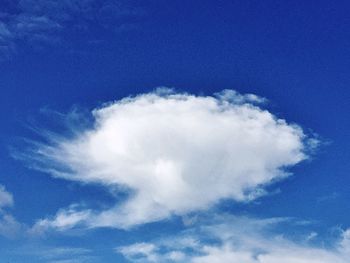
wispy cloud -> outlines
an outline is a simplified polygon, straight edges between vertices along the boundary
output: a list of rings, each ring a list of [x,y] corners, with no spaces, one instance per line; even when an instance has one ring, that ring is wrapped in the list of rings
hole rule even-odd
[[[158,262],[160,258],[157,251],[158,251],[159,247],[154,244],[150,243],[146,243],[142,242],[143,243],[138,243],[123,247],[117,248],[116,251],[122,254],[128,259],[132,261],[135,257],[142,257],[142,260],[149,262]]]
[[[278,218],[264,219],[257,219],[246,217],[226,217],[213,217],[210,222],[202,223],[175,236],[165,237],[159,240],[155,240],[151,242],[142,242],[116,248],[116,252],[125,256],[129,261],[142,263],[151,262],[163,263],[172,262],[210,263],[233,262],[256,263],[277,263],[281,262],[296,263],[346,263],[350,255],[349,252],[349,231],[344,231],[335,243],[331,246],[327,248],[318,246],[307,241],[293,241],[286,236],[286,231],[282,233],[275,232],[279,224],[286,224],[287,220]],[[289,222],[289,224],[293,224],[293,221]]]
[[[75,247],[63,246],[65,247],[57,246],[45,246],[38,244],[34,245],[36,246],[31,245],[27,245],[23,247],[18,247],[17,251],[21,256],[25,255],[40,262],[55,263],[81,263],[96,262],[96,256],[94,255],[92,250],[85,248],[79,247]]]
[[[323,195],[317,198],[317,202],[321,202],[320,203],[329,201],[333,201],[340,197],[339,194],[340,193],[334,192],[331,193],[326,195]]]
[[[13,197],[12,194],[7,191],[6,190],[4,186],[0,185],[0,235],[5,237],[12,238],[18,234],[21,228],[21,224],[17,222],[17,221],[11,214],[6,211],[6,208],[11,207],[14,205]]]
[[[68,43],[80,36],[84,36],[86,42],[98,40],[90,36],[90,32],[94,32],[94,37],[98,37],[101,31],[111,34],[118,32],[131,27],[135,22],[135,18],[142,16],[144,12],[140,9],[131,6],[119,0],[109,0],[105,1],[95,0],[22,0],[18,1],[8,1],[3,4],[0,14],[0,51],[3,56],[7,56],[16,51],[17,45],[24,45],[39,46],[46,44]]]
[[[58,212],[54,218],[50,218],[42,219],[36,222],[36,224],[27,232],[31,235],[44,235],[47,230],[54,229],[62,231],[69,229],[89,220],[91,218],[92,214],[90,210],[83,210],[79,211],[76,205],[72,205],[67,209],[62,209]]]
[[[188,94],[179,94],[165,89],[155,92],[127,98],[107,104],[93,111],[94,124],[92,128],[82,131],[76,131],[74,139],[51,135],[48,139],[53,143],[40,145],[30,154],[37,167],[56,177],[88,183],[102,184],[109,190],[113,190],[117,186],[128,195],[127,200],[101,212],[82,209],[76,206],[59,211],[55,218],[39,220],[35,227],[65,229],[81,224],[91,227],[106,227],[127,228],[141,224],[167,219],[173,215],[182,216],[194,211],[207,210],[224,199],[236,202],[249,202],[267,193],[263,187],[289,175],[286,168],[307,159],[308,139],[299,126],[290,124],[256,105],[264,100],[254,95],[242,95],[232,91],[225,91],[214,96],[196,96]]]
[[[7,191],[6,190],[4,186],[0,185],[0,209],[4,207],[11,206],[12,206],[14,202],[13,203],[13,198],[12,194]]]
[[[9,238],[15,238],[20,232],[22,226],[21,225],[11,214],[3,212],[0,212],[0,235]]]

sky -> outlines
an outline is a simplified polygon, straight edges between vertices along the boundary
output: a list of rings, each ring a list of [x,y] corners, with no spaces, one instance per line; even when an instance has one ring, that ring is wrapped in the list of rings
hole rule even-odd
[[[350,4],[346,1],[233,1],[45,0],[0,0],[0,262],[67,263],[111,262],[162,263],[174,262],[205,263],[227,262],[238,263],[346,263],[350,257],[350,171],[349,108],[350,94]]]

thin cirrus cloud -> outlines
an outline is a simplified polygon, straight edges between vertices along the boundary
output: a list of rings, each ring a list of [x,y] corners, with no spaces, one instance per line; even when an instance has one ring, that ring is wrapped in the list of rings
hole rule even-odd
[[[22,254],[30,256],[39,260],[39,262],[56,263],[75,263],[92,262],[96,262],[96,258],[93,254],[93,251],[89,249],[78,247],[65,247],[55,246],[53,247],[40,245],[36,244],[35,246],[29,245],[19,248]]]
[[[212,263],[233,262],[256,263],[278,263],[282,262],[291,263],[347,263],[350,255],[350,230],[342,231],[333,245],[329,247],[321,246],[316,243],[310,243],[306,236],[298,241],[294,241],[290,238],[286,237],[286,230],[282,235],[277,230],[279,225],[284,224],[294,224],[293,220],[285,218],[256,219],[247,217],[219,216],[219,220],[213,216],[210,223],[208,222],[193,226],[177,236],[164,237],[158,240],[147,242],[141,242],[115,248],[116,253],[122,254],[125,258],[131,262],[140,263],[166,263],[175,262],[182,263],[186,262],[193,263]]]
[[[75,226],[129,228],[142,224],[166,219],[174,215],[182,216],[192,212],[208,210],[223,200],[231,200],[235,202],[248,202],[257,198],[266,193],[263,187],[289,175],[288,168],[308,158],[307,152],[316,142],[313,138],[308,138],[300,127],[278,118],[258,105],[265,100],[253,94],[243,95],[231,90],[226,90],[213,96],[197,96],[185,93],[177,93],[168,89],[158,89],[157,91],[126,98],[105,105],[92,111],[93,119],[93,127],[81,131],[77,129],[73,138],[49,134],[49,143],[38,144],[31,152],[32,165],[56,177],[78,182],[103,185],[108,190],[119,189],[127,194],[127,198],[106,210],[98,211],[82,208],[76,205],[60,210],[55,217],[39,220],[32,229],[36,231],[49,228],[64,230]]]
[[[98,39],[98,32],[103,32],[109,35],[130,29],[134,27],[140,17],[144,14],[144,10],[127,5],[124,1],[114,0],[100,1],[102,0],[26,0],[14,1],[10,0],[2,4],[2,9],[0,13],[0,54],[3,58],[8,57],[17,51],[19,44],[25,44],[34,47],[41,47],[48,44],[64,44],[70,46],[73,34],[75,40],[79,36],[83,37],[85,43],[97,43],[103,39]],[[93,37],[88,33],[92,31],[95,32]]]

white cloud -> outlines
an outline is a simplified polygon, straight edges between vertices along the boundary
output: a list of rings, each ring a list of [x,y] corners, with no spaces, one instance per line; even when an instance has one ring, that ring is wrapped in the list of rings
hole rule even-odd
[[[265,194],[264,186],[287,176],[286,168],[294,165],[307,158],[307,138],[299,126],[291,124],[254,104],[265,100],[255,95],[243,95],[227,90],[214,96],[196,96],[188,94],[177,94],[163,88],[162,92],[150,93],[124,99],[107,104],[93,111],[94,124],[92,128],[82,131],[76,131],[74,139],[50,135],[51,144],[42,144],[33,152],[40,164],[40,168],[56,177],[88,183],[100,183],[108,189],[114,189],[116,185],[128,192],[130,196],[125,202],[100,213],[88,211],[89,216],[76,220],[83,212],[76,209],[62,210],[52,222],[44,221],[49,225],[53,225],[59,228],[71,227],[75,223],[83,223],[90,227],[105,226],[123,228],[167,218],[173,215],[185,215],[189,212],[209,209],[223,199],[228,199],[238,202],[247,202]],[[66,225],[58,223],[59,218],[69,218]]]
[[[17,220],[11,215],[0,211],[0,235],[9,238],[14,238],[19,232],[21,228],[21,224],[17,222]]]
[[[117,251],[118,252],[124,255],[127,259],[132,260],[136,257],[141,257],[143,261],[144,260],[148,261],[149,262],[157,262],[160,260],[156,250],[158,249],[154,244],[148,243],[137,243],[132,245],[118,248]]]
[[[72,227],[73,227],[82,222],[88,220],[91,215],[90,210],[77,211],[75,205],[71,205],[68,209],[62,209],[58,212],[54,218],[50,219],[44,219],[37,221],[33,227],[29,230],[29,234],[36,235],[43,235],[46,230],[51,229],[57,229],[63,231]]]
[[[176,250],[163,253],[160,252],[161,246],[151,243],[147,243],[141,242],[143,243],[138,243],[128,246],[120,247],[116,248],[116,252],[121,254],[130,261],[135,262],[153,262],[157,263],[164,262],[181,262],[187,258],[187,256],[184,252]]]
[[[11,193],[7,192],[4,186],[0,185],[0,209],[4,207],[11,206],[13,205],[13,197]]]
[[[10,214],[5,211],[7,207],[12,207],[14,204],[13,198],[12,194],[7,191],[6,190],[4,186],[0,185],[0,235],[5,237],[12,238],[18,233],[21,227],[20,223],[18,223],[14,217]]]
[[[282,219],[266,219],[264,220],[239,217],[231,217],[222,222],[217,222],[188,230],[179,236],[158,240],[153,243],[138,243],[116,249],[117,252],[123,254],[129,261],[144,263],[149,262],[166,263],[170,262],[189,263],[220,263],[224,262],[241,263],[278,263],[282,262],[291,263],[344,263],[348,262],[349,255],[349,231],[345,231],[335,245],[329,248],[313,246],[307,243],[295,242],[277,233],[273,233],[270,228],[275,229],[278,224],[286,221]],[[140,244],[153,248],[145,254]],[[170,254],[181,255],[176,258],[169,258]],[[155,261],[149,260],[149,253]],[[186,242],[185,240],[194,240],[196,242]]]
[[[245,250],[238,250],[231,244],[226,244],[220,247],[205,247],[202,251],[206,254],[203,256],[194,257],[190,262],[197,263],[213,263],[230,262],[261,263],[278,263],[282,262],[287,263],[346,263],[345,258],[333,253],[319,249],[295,247],[273,247],[272,250],[265,251],[261,254],[255,256],[253,251]]]

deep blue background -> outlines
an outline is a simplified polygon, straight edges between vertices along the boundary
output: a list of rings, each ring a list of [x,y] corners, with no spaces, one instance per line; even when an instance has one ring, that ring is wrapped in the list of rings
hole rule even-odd
[[[242,93],[249,92],[268,98],[270,102],[267,107],[278,116],[299,124],[309,132],[316,132],[324,143],[310,162],[306,162],[293,169],[294,176],[278,184],[273,188],[280,188],[281,194],[263,197],[258,204],[228,208],[263,217],[276,216],[290,216],[317,221],[326,226],[350,226],[350,169],[349,165],[350,155],[350,106],[350,1],[204,1],[133,1],[129,3],[143,9],[146,13],[137,20],[135,29],[114,34],[92,31],[87,36],[71,35],[68,30],[64,37],[70,46],[47,45],[38,49],[24,43],[18,44],[17,53],[0,62],[0,180],[15,197],[15,207],[11,210],[17,219],[30,225],[38,218],[55,213],[57,209],[82,200],[94,200],[96,196],[107,203],[110,197],[101,188],[90,186],[82,187],[73,183],[53,179],[36,171],[25,168],[23,164],[11,158],[9,148],[19,143],[19,137],[36,138],[26,125],[35,122],[45,126],[45,119],[39,111],[44,108],[66,112],[76,105],[82,108],[92,109],[103,102],[120,99],[125,96],[149,91],[158,86],[166,86],[197,94],[209,94],[225,89],[235,89]],[[110,236],[110,246],[117,245],[121,237],[126,240],[122,232],[104,233],[102,229],[98,234],[90,235],[92,239]],[[151,236],[153,226],[144,226],[137,235]],[[96,44],[87,43],[87,37],[103,41]],[[61,237],[55,241],[69,245],[69,238],[65,241]],[[171,232],[173,226],[163,226]],[[9,8],[0,2],[0,8]],[[0,245],[8,242],[0,239]],[[90,245],[91,241],[83,241]]]

